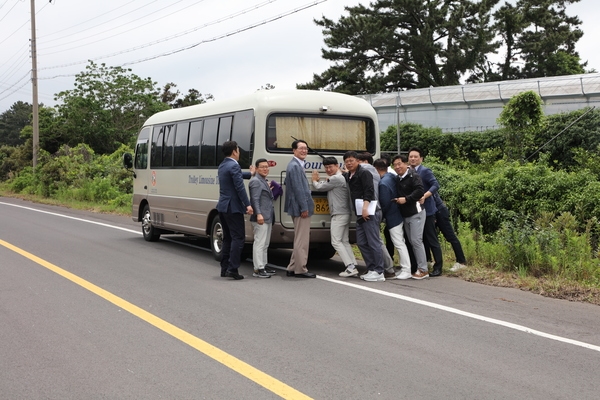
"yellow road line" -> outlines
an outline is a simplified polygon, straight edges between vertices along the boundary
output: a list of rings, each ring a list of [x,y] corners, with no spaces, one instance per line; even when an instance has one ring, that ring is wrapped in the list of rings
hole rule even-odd
[[[309,399],[311,398],[293,388],[233,356],[154,315],[115,295],[65,270],[42,259],[7,242],[0,240],[1,245],[46,268],[82,287],[101,297],[181,341],[270,391],[285,399]]]

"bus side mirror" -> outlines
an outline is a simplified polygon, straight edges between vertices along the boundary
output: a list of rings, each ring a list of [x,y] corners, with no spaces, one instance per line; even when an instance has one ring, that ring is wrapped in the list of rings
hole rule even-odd
[[[133,166],[133,158],[131,154],[129,153],[124,153],[123,156],[123,166],[127,169],[131,169]]]

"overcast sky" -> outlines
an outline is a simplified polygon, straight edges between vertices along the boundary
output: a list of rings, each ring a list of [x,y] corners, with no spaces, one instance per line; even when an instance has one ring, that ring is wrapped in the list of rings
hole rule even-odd
[[[192,87],[204,94],[210,93],[218,100],[252,92],[269,83],[278,88],[294,88],[296,84],[311,81],[313,73],[322,73],[330,64],[320,57],[324,39],[320,28],[312,20],[323,16],[335,20],[344,14],[344,5],[368,4],[368,1],[352,0],[108,0],[101,1],[81,0],[36,0],[36,14],[39,92],[39,101],[50,106],[54,105],[54,93],[74,88],[74,75],[84,70],[90,59],[97,63],[131,68],[133,73],[143,78],[151,77],[160,86],[172,81],[183,94]],[[0,0],[0,114],[17,101],[32,102],[30,75],[31,68],[30,47],[30,0]],[[568,15],[578,15],[583,22],[581,27],[585,34],[576,47],[582,59],[589,61],[588,67],[600,71],[600,56],[597,40],[600,36],[600,0],[582,0],[567,7]]]

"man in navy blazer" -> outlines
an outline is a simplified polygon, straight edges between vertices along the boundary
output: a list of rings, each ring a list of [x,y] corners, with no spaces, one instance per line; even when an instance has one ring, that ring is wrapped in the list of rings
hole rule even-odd
[[[436,217],[437,209],[435,201],[432,196],[439,190],[439,184],[432,171],[428,168],[422,165],[423,157],[423,153],[421,149],[417,147],[413,147],[409,149],[408,161],[412,168],[414,168],[421,178],[425,192],[419,203],[425,206],[426,216],[423,237],[425,248],[431,249],[434,261],[433,271],[429,273],[429,277],[436,277],[442,275],[443,257],[436,228]]]
[[[238,162],[240,152],[236,141],[227,141],[221,146],[225,158],[218,167],[218,175],[220,196],[217,204],[217,208],[223,229],[222,257],[221,262],[221,277],[230,277],[237,280],[245,278],[238,271],[245,240],[245,230],[244,213],[252,215],[253,211],[243,183],[244,176],[249,179],[252,173],[243,173]]]
[[[304,161],[307,155],[308,149],[307,143],[303,140],[295,140],[292,144],[292,148],[294,156],[286,168],[285,189],[285,196],[284,211],[292,217],[294,226],[294,238],[292,255],[289,263],[287,267],[287,276],[293,276],[301,278],[316,278],[315,274],[309,273],[306,266],[308,258],[310,238],[310,218],[314,212],[314,202],[312,198],[304,166]]]

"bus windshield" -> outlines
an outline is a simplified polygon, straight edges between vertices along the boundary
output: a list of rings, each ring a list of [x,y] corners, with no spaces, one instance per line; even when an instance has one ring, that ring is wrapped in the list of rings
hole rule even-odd
[[[371,123],[367,119],[333,116],[315,116],[280,114],[273,114],[268,118],[267,137],[267,150],[271,152],[285,152],[289,153],[294,140],[292,137],[306,141],[313,150],[328,153],[341,153],[350,150],[375,153],[375,134]]]

